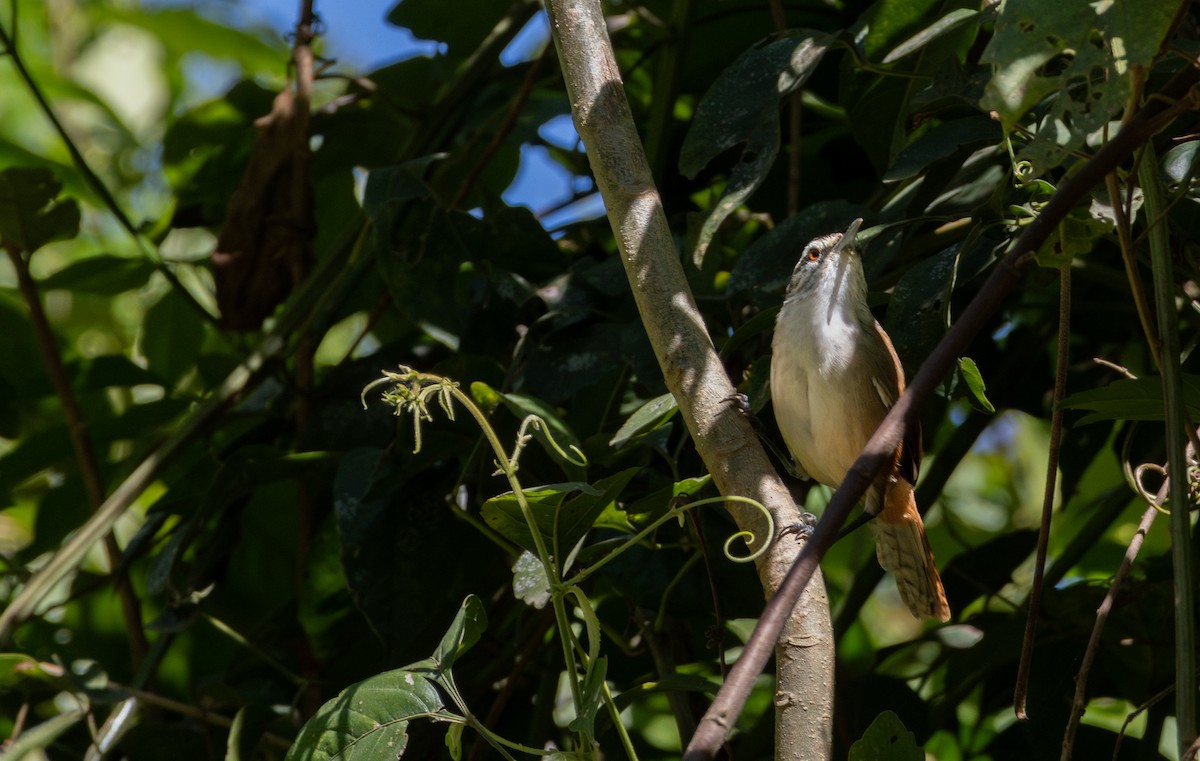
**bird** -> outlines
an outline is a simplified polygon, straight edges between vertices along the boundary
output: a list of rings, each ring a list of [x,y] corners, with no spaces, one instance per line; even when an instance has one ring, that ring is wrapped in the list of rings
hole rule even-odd
[[[776,421],[799,474],[836,489],[904,388],[904,372],[891,340],[868,309],[866,279],[854,239],[863,220],[857,218],[845,232],[816,237],[803,248],[790,279],[773,334],[770,388]],[[920,426],[910,424],[892,459],[865,496],[864,510],[876,542],[876,555],[881,566],[895,575],[900,597],[914,617],[948,621],[951,613],[913,492],[921,457]]]

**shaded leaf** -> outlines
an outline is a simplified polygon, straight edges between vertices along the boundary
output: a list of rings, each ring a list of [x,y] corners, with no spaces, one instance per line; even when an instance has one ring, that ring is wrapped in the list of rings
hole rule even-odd
[[[110,296],[144,286],[154,270],[153,266],[144,259],[105,255],[100,255],[76,261],[40,281],[39,285],[45,290],[63,289],[75,292]]]
[[[942,123],[928,130],[910,145],[901,151],[882,178],[886,183],[917,177],[933,163],[953,156],[961,147],[995,143],[1002,135],[999,125],[991,119],[984,116],[971,116]]]
[[[183,297],[173,290],[166,292],[156,303],[147,310],[140,340],[141,352],[146,358],[150,370],[169,385],[172,385],[194,366],[198,357],[205,331],[199,315]]]
[[[505,14],[508,4],[489,0],[455,0],[454,13],[448,13],[442,0],[401,0],[387,13],[386,20],[391,24],[408,28],[417,38],[442,42],[446,44],[445,56],[455,61],[463,59],[470,55]]]
[[[607,506],[611,504],[640,469],[631,468],[596,482],[595,486],[579,483],[560,484],[524,490],[534,520],[550,551],[556,547],[563,558],[591,528]],[[481,508],[481,515],[489,526],[527,550],[536,550],[530,529],[526,523],[515,495],[510,492],[487,500]],[[567,495],[576,491],[582,492],[572,499],[566,499]]]
[[[917,746],[914,734],[908,730],[893,711],[883,711],[871,724],[862,737],[851,746],[848,757],[851,761],[924,761],[925,755],[922,749]]]
[[[50,242],[74,238],[79,232],[80,212],[75,200],[58,200],[62,185],[47,168],[36,167],[11,167],[0,171],[0,243],[29,255]]]
[[[796,30],[761,41],[745,52],[711,85],[698,106],[680,152],[679,169],[686,177],[693,178],[719,154],[739,144],[745,144],[739,161],[732,171],[722,196],[703,224],[696,241],[693,256],[694,262],[699,268],[709,243],[722,221],[757,188],[774,162],[780,140],[779,101],[805,84],[835,39],[835,35],[809,30]]]
[[[1161,379],[1157,377],[1142,377],[1135,379],[1121,379],[1101,388],[1091,389],[1068,395],[1060,403],[1063,408],[1091,410],[1091,414],[1084,416],[1077,424],[1082,425],[1107,420],[1163,420],[1164,414]],[[1182,379],[1183,400],[1191,417],[1195,418],[1200,412],[1200,375],[1183,374]]]
[[[64,733],[85,717],[86,712],[81,709],[58,714],[35,726],[25,729],[18,738],[5,748],[4,758],[8,761],[17,761],[27,758],[41,759],[46,757],[44,751],[49,747]]]
[[[433,660],[438,663],[439,673],[449,670],[458,657],[476,643],[488,626],[486,612],[480,599],[470,594],[463,602],[453,621],[432,656]]]
[[[1114,2],[1084,3],[1047,3],[1036,0],[1010,0],[1004,4],[995,24],[995,32],[980,60],[993,65],[994,72],[980,105],[987,111],[997,112],[1006,131],[1011,131],[1028,112],[1048,95],[1055,94],[1031,141],[1018,155],[1033,164],[1027,178],[1039,176],[1065,159],[1070,150],[1080,147],[1089,134],[1100,129],[1127,104],[1131,67],[1150,65],[1182,1],[1172,0],[1147,4]]]

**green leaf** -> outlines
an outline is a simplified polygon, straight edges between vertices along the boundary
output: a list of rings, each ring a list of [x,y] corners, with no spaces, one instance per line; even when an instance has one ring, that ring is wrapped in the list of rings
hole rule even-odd
[[[221,23],[212,20],[192,9],[178,8],[148,8],[144,6],[121,7],[108,4],[98,4],[94,10],[106,19],[136,26],[148,31],[175,56],[202,53],[216,58],[236,61],[252,76],[270,73],[282,76],[282,62],[287,60],[289,54],[282,37],[265,26],[256,33],[246,31],[238,25]]]
[[[943,3],[939,0],[880,0],[868,6],[849,33],[854,36],[863,56],[872,61],[879,60],[889,50],[918,34],[922,24],[941,10]]]
[[[1036,253],[1036,258],[1040,266],[1057,269],[1069,265],[1075,257],[1090,252],[1100,238],[1113,230],[1113,222],[1092,215],[1089,210],[1082,207],[1076,207],[1058,224],[1054,233],[1050,235]]]
[[[581,698],[582,712],[572,719],[568,726],[570,730],[583,733],[588,737],[592,737],[595,733],[595,720],[598,713],[604,705],[603,694],[607,672],[607,657],[601,656],[592,662],[583,682]]]
[[[953,156],[960,148],[976,146],[997,142],[1002,135],[999,125],[987,116],[970,116],[938,124],[925,132],[915,141],[901,151],[882,178],[884,182],[893,182],[910,179],[921,175],[931,165],[938,161]]]
[[[408,741],[407,729],[410,721],[417,718],[430,718],[445,711],[444,702],[434,684],[426,674],[413,670],[399,669],[382,673],[347,687],[335,698],[324,704],[305,725],[286,756],[287,761],[375,761],[381,759],[396,759],[402,756]]]
[[[679,497],[693,497],[711,482],[711,476],[706,475],[698,478],[689,478],[676,482],[670,486],[659,489],[635,501],[627,507],[625,512],[630,519],[636,522],[649,522],[658,518],[674,505],[671,504]]]
[[[556,547],[563,558],[591,528],[607,506],[613,502],[640,468],[630,468],[597,482],[595,486],[579,483],[557,484],[524,490],[535,523],[552,553]],[[534,551],[536,547],[514,494],[510,492],[487,500],[481,508],[481,515],[488,525],[526,550]],[[567,495],[575,491],[581,492],[579,496],[566,500]]]
[[[48,682],[59,680],[43,670],[39,661],[31,656],[19,653],[0,653],[0,687],[10,689],[22,681],[28,679],[38,679]]]
[[[451,625],[432,655],[433,660],[438,663],[440,672],[448,671],[459,657],[477,642],[487,627],[487,616],[482,603],[478,597],[470,594],[464,601]]]
[[[275,718],[274,713],[265,705],[251,704],[242,706],[237,712],[230,727],[226,747],[225,761],[254,761],[256,748],[271,720]]]
[[[171,386],[195,365],[204,336],[205,330],[199,315],[188,302],[174,290],[169,290],[147,310],[140,340],[142,354],[146,357],[149,369]]]
[[[456,0],[451,5],[441,0],[400,0],[388,13],[386,19],[389,23],[410,29],[416,37],[446,43],[446,56],[455,60],[464,59],[473,52],[505,14],[510,4],[493,0]]]
[[[986,389],[984,380],[975,362],[968,357],[963,357],[958,360],[959,370],[965,381],[975,403],[982,410],[990,414],[995,412],[994,406],[986,396]]]
[[[567,450],[571,445],[578,446],[580,442],[572,430],[555,410],[540,399],[525,395],[513,393],[502,393],[501,398],[505,404],[518,419],[522,419],[529,415],[536,415],[544,421],[550,433],[561,448]],[[555,459],[561,459],[547,443],[545,447],[548,454]],[[537,437],[546,436],[545,432],[541,432]]]
[[[1162,175],[1169,186],[1176,187],[1188,180],[1194,193],[1197,180],[1197,168],[1200,163],[1200,141],[1190,140],[1174,147],[1165,153],[1160,161]]]
[[[848,756],[849,761],[924,761],[925,755],[922,749],[916,744],[915,735],[907,730],[896,714],[891,711],[883,711],[869,726],[861,739],[857,741],[851,746]]]
[[[614,448],[620,448],[645,435],[661,427],[674,417],[678,410],[678,405],[671,392],[649,400],[644,403],[628,417],[611,439],[609,445]]]
[[[124,355],[110,354],[80,361],[72,367],[74,387],[78,390],[96,390],[113,387],[127,388],[138,385],[157,385],[160,380],[155,374],[136,364]]]
[[[0,243],[29,255],[50,242],[73,238],[79,233],[80,208],[74,200],[58,200],[62,185],[47,168],[36,167],[11,167],[0,171]]]
[[[1164,420],[1164,410],[1161,377],[1153,376],[1118,380],[1104,387],[1082,391],[1068,396],[1061,401],[1060,406],[1067,409],[1079,409],[1090,410],[1092,414],[1086,415],[1077,424],[1082,425],[1108,420]],[[1185,373],[1182,377],[1183,398],[1189,414],[1193,419],[1200,415],[1200,376]]]
[[[448,751],[453,761],[459,761],[462,757],[462,736],[466,728],[466,724],[452,723],[447,728],[445,743]]]
[[[550,598],[550,583],[544,566],[534,552],[524,550],[512,566],[513,576],[513,581],[512,585],[515,597],[535,609],[543,609]]]
[[[26,758],[41,759],[46,758],[44,751],[54,743],[56,739],[84,718],[86,712],[82,710],[74,710],[59,714],[37,725],[27,729],[11,744],[6,747],[3,758],[7,761],[19,761]]]
[[[82,293],[111,296],[144,286],[155,269],[145,259],[105,255],[99,255],[76,261],[40,281],[39,285],[45,290],[61,289]]]
[[[883,64],[891,64],[924,47],[931,42],[951,32],[965,24],[976,19],[981,15],[979,11],[969,8],[959,8],[953,10],[893,49],[883,60]]]
[[[726,188],[700,229],[692,258],[699,268],[705,252],[718,227],[759,185],[772,165],[780,144],[779,101],[799,88],[807,81],[837,36],[811,30],[795,30],[784,34],[767,38],[754,45],[729,66],[709,88],[698,106],[680,153],[679,168],[686,177],[693,178],[718,155],[739,144],[744,144],[740,159],[730,174]]]
[[[1033,164],[1027,178],[1037,177],[1061,163],[1072,149],[1080,147],[1088,135],[1098,130],[1125,107],[1133,67],[1150,66],[1183,0],[1167,0],[1151,3],[1097,2],[1043,2],[1039,0],[1006,0],[996,22],[994,35],[980,58],[995,68],[980,104],[985,111],[997,113],[1005,130],[1011,132],[1026,114],[1048,96],[1055,94],[1032,140],[1018,155]]]

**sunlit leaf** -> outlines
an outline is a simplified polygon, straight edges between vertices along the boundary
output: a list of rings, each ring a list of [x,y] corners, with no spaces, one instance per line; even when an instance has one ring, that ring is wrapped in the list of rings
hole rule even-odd
[[[667,423],[678,411],[678,405],[673,395],[668,393],[645,402],[627,418],[610,441],[610,446],[617,448],[624,446],[636,438],[652,431]]]
[[[934,40],[949,33],[980,16],[980,11],[969,8],[958,8],[953,10],[893,49],[882,61],[886,64],[891,64],[922,48]]]
[[[993,65],[994,71],[980,106],[997,113],[1006,131],[1011,131],[1031,109],[1049,95],[1058,94],[1048,104],[1047,114],[1038,120],[1034,138],[1019,154],[1033,165],[1027,177],[1037,177],[1062,162],[1070,150],[1080,147],[1089,134],[1100,129],[1126,106],[1133,68],[1150,65],[1182,2],[1169,0],[1144,5],[1118,2],[1076,3],[1047,3],[1036,0],[1010,0],[1004,4],[995,25],[995,33],[982,55],[982,61]]]
[[[974,403],[981,409],[990,414],[995,413],[995,408],[986,395],[986,387],[983,377],[974,361],[968,357],[961,357],[958,361],[959,369],[971,394]]]
[[[287,755],[288,761],[375,761],[382,758],[396,759],[401,757],[407,745],[409,722],[415,719],[430,719],[445,709],[442,697],[427,675],[416,671],[399,669],[382,673],[347,687],[334,699],[324,704],[305,725]]]

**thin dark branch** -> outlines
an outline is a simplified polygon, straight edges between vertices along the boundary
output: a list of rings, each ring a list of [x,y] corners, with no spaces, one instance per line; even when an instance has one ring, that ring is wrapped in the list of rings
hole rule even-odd
[[[1059,324],[1047,468],[1035,563],[1017,677],[1014,692],[1014,711],[1019,719],[1027,719],[1026,704],[1035,637],[1043,587],[1054,497],[1056,492],[1058,467],[1061,443],[1063,413],[1060,403],[1065,394],[1066,376],[1069,359],[1071,294],[1070,261],[1060,268]]]
[[[64,415],[68,434],[84,485],[90,509],[95,513],[103,503],[105,498],[104,480],[91,439],[89,425],[78,402],[47,316],[43,308],[36,284],[31,275],[28,256],[11,247],[5,247],[17,276],[19,290],[28,309],[37,344]],[[138,671],[147,654],[149,646],[142,623],[140,602],[128,576],[120,572],[122,551],[113,533],[109,531],[102,539],[106,557],[114,575],[113,579],[120,599],[122,614],[129,637],[129,645],[133,670]]]
[[[1076,680],[1076,688],[1073,700],[1071,715],[1064,736],[1061,757],[1061,761],[1069,761],[1072,756],[1075,735],[1086,706],[1086,693],[1088,677],[1099,647],[1101,635],[1114,604],[1115,599],[1139,552],[1145,537],[1154,521],[1159,509],[1157,505],[1151,505],[1144,512],[1136,532],[1129,545],[1121,563],[1097,611],[1095,621]]]
[[[501,123],[476,163],[465,178],[450,205],[452,209],[458,208],[475,184],[515,126],[518,116],[533,91],[536,79],[547,57],[553,53],[553,48],[548,45],[543,54],[534,60],[527,71],[521,87],[503,118]]]

